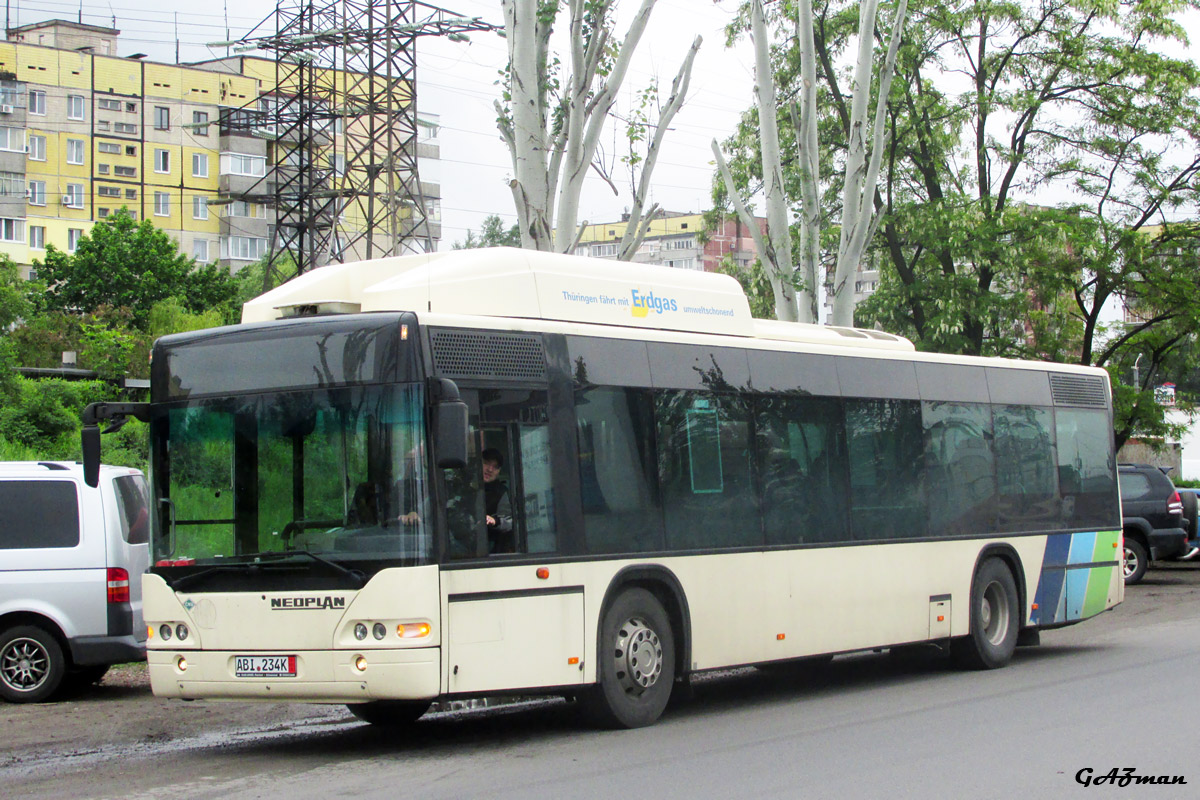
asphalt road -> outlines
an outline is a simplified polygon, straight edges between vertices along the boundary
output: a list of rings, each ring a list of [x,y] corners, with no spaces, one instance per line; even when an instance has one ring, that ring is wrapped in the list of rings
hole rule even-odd
[[[1124,605],[1087,623],[1043,635],[1041,647],[1020,649],[1009,668],[990,672],[959,672],[937,659],[868,655],[837,659],[828,670],[808,675],[776,675],[741,669],[698,679],[693,700],[672,707],[656,727],[611,733],[580,728],[566,702],[546,701],[511,707],[429,715],[403,736],[356,723],[340,708],[167,703],[144,697],[144,688],[105,695],[105,688],[58,707],[0,707],[0,790],[0,796],[96,798],[556,797],[723,798],[1051,798],[1075,796],[1195,797],[1200,786],[1200,700],[1195,699],[1200,657],[1200,565],[1180,564],[1150,572],[1144,584],[1128,588]],[[1177,781],[1171,785],[1083,786],[1078,780],[1114,775]],[[111,732],[111,741],[78,738],[88,722]]]

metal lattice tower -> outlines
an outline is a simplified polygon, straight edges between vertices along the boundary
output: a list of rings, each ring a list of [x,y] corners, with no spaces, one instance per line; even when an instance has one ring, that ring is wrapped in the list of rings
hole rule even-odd
[[[230,127],[248,126],[253,135],[270,138],[274,152],[266,174],[252,190],[234,199],[274,203],[277,225],[269,247],[269,271],[289,255],[300,273],[333,262],[396,255],[415,245],[431,250],[430,219],[418,171],[418,123],[416,105],[416,44],[418,37],[435,35],[464,40],[467,32],[501,30],[496,26],[415,0],[295,0],[279,3],[274,14],[275,35],[246,37],[239,42],[239,50],[256,49],[274,53],[275,86],[265,88],[255,107],[231,111],[226,120]]]

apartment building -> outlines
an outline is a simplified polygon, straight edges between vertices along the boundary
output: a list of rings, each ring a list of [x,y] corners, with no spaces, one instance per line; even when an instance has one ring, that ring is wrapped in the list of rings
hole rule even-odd
[[[276,182],[297,156],[295,144],[270,137],[269,115],[274,75],[273,62],[263,59],[232,59],[188,65],[154,63],[139,54],[117,57],[119,30],[51,19],[8,30],[8,41],[0,44],[0,249],[28,271],[34,260],[43,258],[48,244],[71,253],[93,224],[123,207],[174,236],[183,252],[201,263],[219,262],[236,270],[264,256],[275,233],[276,211],[271,200]],[[344,143],[344,122],[338,119],[327,138],[309,143],[315,149],[304,157],[319,158],[336,174],[338,149]],[[354,227],[353,208],[342,208],[337,223]],[[440,192],[436,184],[422,184],[435,210]],[[438,158],[436,145],[424,144],[422,158]],[[351,261],[355,252],[332,254]]]
[[[751,264],[758,255],[752,235],[736,216],[722,219],[715,231],[704,233],[704,217],[700,214],[666,212],[656,217],[649,225],[647,234],[631,260],[636,263],[646,263],[683,269],[713,272],[727,255],[743,266]],[[620,251],[620,244],[628,224],[627,218],[620,221],[586,226],[575,250],[576,255],[616,259]],[[755,218],[761,230],[765,230],[766,218]]]

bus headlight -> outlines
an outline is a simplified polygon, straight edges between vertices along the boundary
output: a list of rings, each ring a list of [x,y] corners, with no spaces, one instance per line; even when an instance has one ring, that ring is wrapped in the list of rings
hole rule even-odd
[[[355,625],[354,630],[354,635],[357,640],[361,641],[366,639],[368,634],[368,630],[366,625],[360,622]]]
[[[159,629],[159,634],[163,641],[169,641],[172,637],[172,630],[170,624],[164,622]]]

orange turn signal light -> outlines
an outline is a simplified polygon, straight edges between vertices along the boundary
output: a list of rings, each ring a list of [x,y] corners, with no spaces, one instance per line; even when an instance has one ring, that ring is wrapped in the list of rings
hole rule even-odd
[[[544,567],[536,569],[536,578],[544,580],[549,578],[549,569]]]
[[[786,636],[787,635],[783,633],[779,633],[776,638],[779,641],[785,640]]]

